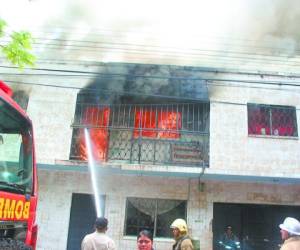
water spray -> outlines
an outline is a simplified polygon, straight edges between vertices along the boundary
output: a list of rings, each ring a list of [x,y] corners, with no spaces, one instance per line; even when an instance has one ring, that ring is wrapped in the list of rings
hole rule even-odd
[[[92,144],[91,140],[90,135],[87,128],[85,128],[84,131],[86,146],[87,153],[88,159],[88,164],[90,172],[92,183],[93,190],[94,194],[95,204],[97,217],[99,217],[103,216],[103,212],[100,205],[100,197],[97,183],[96,172],[96,167],[93,155]]]

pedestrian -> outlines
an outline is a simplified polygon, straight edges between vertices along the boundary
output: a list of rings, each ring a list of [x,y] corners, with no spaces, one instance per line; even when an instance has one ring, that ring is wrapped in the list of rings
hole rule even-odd
[[[221,250],[230,248],[231,249],[238,249],[240,248],[240,244],[239,239],[233,232],[232,226],[230,225],[229,225],[225,227],[225,232],[220,236],[219,241],[219,249]]]
[[[138,234],[137,241],[137,249],[140,250],[154,250],[153,247],[153,237],[151,232],[147,230],[143,230]]]
[[[97,218],[94,225],[95,229],[95,232],[87,235],[84,238],[81,245],[81,250],[114,250],[116,249],[114,241],[109,237],[105,234],[107,230],[108,221],[107,219],[103,217],[98,217],[100,218]]]
[[[187,224],[185,220],[180,218],[178,219],[177,219],[172,223],[170,227],[171,227],[174,239],[175,239],[175,244],[174,244],[172,249],[175,250],[193,250],[194,248],[191,239],[188,234],[188,229]]]
[[[280,250],[299,250],[300,248],[300,222],[296,219],[291,217],[287,217],[282,224],[279,225],[282,240],[284,241],[282,246],[281,246]]]

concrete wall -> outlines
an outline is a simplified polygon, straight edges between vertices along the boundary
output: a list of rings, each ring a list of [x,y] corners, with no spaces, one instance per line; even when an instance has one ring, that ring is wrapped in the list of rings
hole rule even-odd
[[[67,160],[69,157],[72,134],[72,130],[71,126],[74,118],[77,93],[77,90],[66,90],[58,88],[40,87],[36,87],[31,90],[28,108],[28,113],[32,120],[34,126],[36,153],[37,162],[40,163],[54,164],[56,160]]]
[[[125,218],[125,213],[126,197],[140,197],[153,198],[180,199],[188,201],[188,223],[192,237],[200,240],[201,250],[212,250],[212,234],[213,202],[220,202],[261,204],[300,205],[300,186],[284,185],[279,186],[270,184],[244,183],[235,182],[231,183],[214,181],[206,182],[202,190],[199,187],[198,180],[194,179],[188,179],[136,176],[106,175],[104,176],[98,176],[100,192],[106,195],[106,208],[105,215],[109,221],[109,229],[107,233],[114,239],[117,245],[117,249],[124,250],[130,250],[135,249],[136,238],[125,236],[123,231]],[[77,172],[50,171],[42,170],[39,173],[39,188],[38,219],[39,228],[38,239],[38,249],[43,250],[61,250],[66,249],[72,193],[92,193],[90,183],[89,173]],[[172,239],[159,239],[155,241],[155,249],[160,250],[164,250],[169,249],[172,244]]]
[[[217,86],[213,84],[209,86],[211,103],[210,116],[210,168],[206,169],[206,173],[251,175],[258,176],[300,177],[300,141],[296,138],[249,137],[247,129],[247,102],[253,103],[297,106],[298,134],[300,121],[300,93],[293,91],[264,89],[239,87]],[[99,176],[101,193],[106,194],[106,215],[111,223],[108,233],[116,242],[119,250],[130,250],[135,249],[136,239],[123,236],[126,197],[131,196],[154,198],[183,199],[188,201],[188,220],[192,237],[200,239],[202,250],[212,250],[212,232],[213,202],[266,204],[299,205],[300,186],[284,185],[212,181],[206,182],[203,192],[199,191],[198,180],[190,180],[186,178],[131,176],[110,175],[108,176]],[[77,90],[34,86],[31,91],[29,99],[28,112],[34,123],[36,143],[37,163],[54,164],[60,160],[68,161],[69,156],[72,132],[71,126],[75,110]],[[39,192],[38,215],[39,230],[38,239],[38,249],[49,250],[60,250],[66,249],[70,210],[72,193],[92,193],[90,185],[91,181],[87,172],[39,170]],[[160,250],[170,249],[172,239],[155,240],[155,249]],[[166,171],[166,166],[157,166],[155,170]],[[177,171],[179,167],[168,167],[167,171]],[[197,170],[181,168],[181,171],[200,171],[198,167]],[[140,166],[140,170],[145,170],[144,166]],[[130,168],[135,166],[125,166]]]
[[[109,221],[109,227],[108,234],[115,240],[118,247],[117,249],[130,250],[134,249],[136,244],[136,237],[124,237],[123,232],[125,216],[126,197],[135,197],[154,198],[188,200],[188,205],[187,209],[189,226],[194,235],[199,237],[200,224],[199,203],[198,194],[188,179],[180,179],[156,177],[106,175],[104,176],[98,176],[99,188],[101,193],[106,195],[106,208],[105,215]],[[71,202],[72,193],[92,193],[90,177],[88,173],[52,171],[41,170],[39,173],[39,192],[38,215],[39,232],[38,235],[38,249],[51,250],[67,249],[66,248]],[[166,250],[173,242],[171,239],[163,239],[156,243],[156,249]]]
[[[295,177],[300,177],[300,142],[298,138],[292,138],[264,136],[248,136],[247,103],[267,104],[276,105],[286,105],[296,107],[298,130],[299,135],[300,113],[300,93],[286,90],[247,89],[239,87],[218,87],[213,88],[211,98],[210,123],[210,168],[208,172],[231,174],[266,176]]]
[[[286,88],[268,89],[252,84],[248,87],[244,82],[240,88],[241,83],[232,83],[234,86],[215,86],[216,82],[211,82],[209,88],[211,105],[210,114],[210,167],[206,173],[231,174],[288,177],[292,176],[300,178],[300,141],[296,138],[291,138],[263,136],[248,136],[247,111],[247,103],[251,103],[295,106],[297,110],[298,135],[299,134],[300,114],[300,93]],[[36,86],[31,89],[28,108],[28,112],[33,121],[35,131],[37,158],[37,163],[43,163],[54,164],[58,160],[69,160],[72,131],[71,125],[74,118],[75,109],[78,90],[74,89],[68,89]],[[225,78],[234,78],[234,75],[228,74]],[[260,80],[256,77],[252,76],[249,80]],[[217,74],[213,77],[225,77]],[[276,80],[285,79],[276,77]],[[199,72],[194,74],[199,77]]]

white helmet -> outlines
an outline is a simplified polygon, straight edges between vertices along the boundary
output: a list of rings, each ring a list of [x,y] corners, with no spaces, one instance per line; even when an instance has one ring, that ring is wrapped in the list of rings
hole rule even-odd
[[[183,232],[187,232],[188,230],[186,221],[183,219],[179,219],[181,218],[174,220],[170,227],[171,228],[178,228],[179,231],[183,233]]]
[[[300,235],[300,222],[296,219],[291,217],[288,217],[284,220],[283,224],[280,224],[279,227],[284,230],[293,235]]]

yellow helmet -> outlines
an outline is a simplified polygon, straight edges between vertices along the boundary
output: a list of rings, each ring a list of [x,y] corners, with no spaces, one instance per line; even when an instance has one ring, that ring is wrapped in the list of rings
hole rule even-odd
[[[181,218],[174,220],[170,227],[171,228],[179,228],[177,229],[181,232],[187,232],[188,230],[187,224],[185,220],[183,219],[179,219]]]

